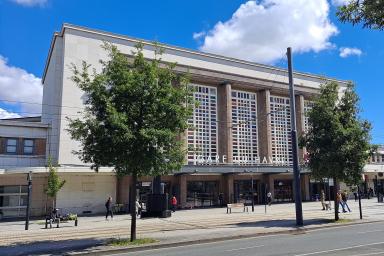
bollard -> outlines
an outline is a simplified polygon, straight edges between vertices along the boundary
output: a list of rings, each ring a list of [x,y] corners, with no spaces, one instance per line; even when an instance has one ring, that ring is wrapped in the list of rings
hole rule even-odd
[[[78,226],[78,219],[76,217],[75,222],[75,226]]]

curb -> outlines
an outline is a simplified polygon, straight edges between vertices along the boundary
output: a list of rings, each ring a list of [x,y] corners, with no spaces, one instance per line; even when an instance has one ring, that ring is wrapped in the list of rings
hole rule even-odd
[[[297,227],[290,230],[278,231],[267,232],[242,235],[228,236],[215,238],[201,239],[192,240],[172,243],[156,244],[141,246],[107,249],[82,253],[66,254],[67,255],[96,255],[94,256],[103,255],[114,254],[130,252],[136,252],[149,250],[170,248],[175,247],[179,247],[189,245],[202,244],[233,240],[266,236],[280,235],[287,234],[295,235],[304,234],[309,231],[316,230],[328,229],[338,227],[342,227],[356,225],[360,225],[370,223],[384,222],[383,220],[365,221],[356,220],[348,223],[336,224],[330,224],[323,226],[306,228],[301,227]]]

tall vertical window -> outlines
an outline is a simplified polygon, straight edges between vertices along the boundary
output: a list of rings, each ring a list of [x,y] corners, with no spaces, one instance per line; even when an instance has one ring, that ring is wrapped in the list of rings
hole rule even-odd
[[[254,93],[232,90],[232,120],[233,128],[232,126],[233,150],[233,162],[241,164],[250,164],[258,162],[258,151],[257,128],[257,122],[256,117],[257,113],[256,100],[256,94]]]
[[[7,139],[6,140],[6,153],[12,154],[16,154],[17,146],[17,139],[9,138]]]
[[[292,163],[292,147],[290,129],[291,131],[290,108],[290,103],[289,98],[285,97],[275,96],[270,96],[270,112],[271,110],[270,119],[271,130],[272,156],[272,161],[277,162]]]
[[[24,139],[23,144],[23,153],[26,154],[32,154],[33,152],[34,144],[34,140],[30,139]]]
[[[13,186],[0,186],[0,220],[4,217],[16,217],[25,215],[25,210],[27,203],[27,186],[19,185]]]
[[[194,98],[199,104],[193,108],[193,116],[187,121],[190,127],[187,132],[188,156],[188,164],[196,164],[204,160],[205,162],[216,159],[217,155],[217,104],[217,89],[214,87],[199,85],[191,85],[194,91]]]
[[[309,128],[309,121],[308,112],[313,108],[313,104],[314,104],[312,101],[304,100],[304,132],[307,132]]]

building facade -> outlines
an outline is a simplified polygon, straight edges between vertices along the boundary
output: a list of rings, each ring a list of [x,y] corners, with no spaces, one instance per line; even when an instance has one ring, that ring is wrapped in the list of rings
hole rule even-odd
[[[291,125],[288,80],[287,70],[274,67],[162,44],[164,51],[162,58],[164,62],[176,63],[176,72],[189,74],[191,78],[190,86],[194,88],[194,97],[199,103],[188,122],[195,128],[185,131],[184,138],[187,151],[184,168],[162,178],[165,192],[176,195],[181,208],[219,205],[231,202],[264,203],[266,191],[270,191],[277,202],[293,201],[293,188],[290,131]],[[67,117],[79,117],[83,108],[84,93],[71,81],[72,72],[70,68],[71,63],[80,66],[83,59],[99,72],[101,67],[98,60],[107,58],[106,52],[100,47],[104,41],[113,43],[123,53],[129,56],[137,43],[142,42],[144,46],[144,54],[146,58],[154,58],[155,45],[149,42],[128,37],[72,25],[64,24],[60,32],[54,33],[42,80],[44,89],[41,120],[37,122],[15,121],[1,121],[0,126],[1,148],[7,152],[0,151],[0,167],[3,171],[0,175],[0,192],[8,190],[16,191],[18,185],[19,209],[25,206],[25,174],[32,170],[36,189],[33,196],[39,202],[32,205],[35,215],[41,214],[47,201],[43,193],[46,182],[47,169],[44,164],[49,155],[58,166],[59,174],[67,181],[56,200],[57,206],[66,212],[87,213],[97,213],[104,210],[104,200],[111,195],[116,203],[128,204],[130,184],[130,177],[117,178],[111,168],[103,168],[97,173],[90,169],[89,164],[82,163],[72,152],[79,148],[79,143],[72,140],[66,130],[68,123]],[[299,136],[308,127],[308,121],[304,113],[311,108],[311,98],[319,93],[319,89],[325,78],[321,76],[295,72],[294,79],[296,90],[296,121]],[[311,200],[309,171],[302,168],[301,183],[301,192],[304,200]],[[152,177],[142,177],[138,185],[140,197],[144,200],[146,195],[151,189]],[[12,123],[16,127],[28,126],[28,132],[15,127],[12,133],[3,132],[2,125],[9,127]],[[326,78],[337,82],[341,88],[346,87],[347,82]],[[0,203],[0,210],[10,204],[4,200]],[[8,166],[7,158],[12,158],[14,166]],[[36,137],[26,135],[36,129]],[[300,161],[303,162],[303,151],[300,149]],[[29,153],[33,152],[40,154],[35,156]]]

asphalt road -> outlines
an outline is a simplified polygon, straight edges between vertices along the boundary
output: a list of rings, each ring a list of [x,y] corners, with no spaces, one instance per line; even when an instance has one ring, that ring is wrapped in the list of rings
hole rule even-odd
[[[335,255],[342,256],[353,256],[384,255],[384,221],[379,223],[359,224],[348,226],[331,228],[309,231],[302,234],[279,235],[275,235],[260,237],[201,244],[143,251],[137,252],[113,254],[115,256],[146,256],[150,255],[163,256],[198,256],[202,255],[213,256],[270,256],[275,255],[294,256],[331,256]]]

